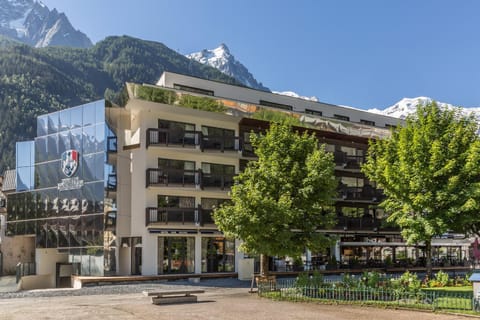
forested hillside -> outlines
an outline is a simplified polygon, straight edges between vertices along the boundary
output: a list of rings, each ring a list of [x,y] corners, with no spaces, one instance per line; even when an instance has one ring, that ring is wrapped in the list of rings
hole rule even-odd
[[[4,38],[0,39],[0,175],[5,169],[14,167],[15,141],[31,140],[36,134],[36,116],[105,97],[111,99],[120,91],[126,81],[142,83],[155,83],[161,74],[165,70],[231,83],[237,83],[234,79],[227,76],[215,69],[190,60],[160,43],[123,36],[121,37],[109,37],[88,49],[63,48],[59,47],[33,48]]]

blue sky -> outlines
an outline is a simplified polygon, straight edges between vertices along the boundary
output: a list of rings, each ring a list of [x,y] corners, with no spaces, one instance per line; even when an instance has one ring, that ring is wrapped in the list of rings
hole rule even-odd
[[[388,107],[404,97],[428,96],[436,100],[466,107],[480,107],[480,1],[472,0],[452,1],[440,0],[299,0],[295,1],[275,0],[170,0],[80,0],[41,0],[51,9],[56,8],[67,15],[74,27],[84,32],[96,43],[110,35],[127,35],[160,42],[183,54],[216,47],[225,42],[233,55],[249,69],[256,79],[272,90],[281,91],[291,90],[306,96],[317,96],[320,101],[366,109]]]

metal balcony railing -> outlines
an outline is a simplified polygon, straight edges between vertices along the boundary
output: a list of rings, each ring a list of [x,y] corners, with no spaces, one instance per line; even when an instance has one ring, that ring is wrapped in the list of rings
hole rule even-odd
[[[166,207],[150,207],[146,208],[146,221],[145,219],[146,226],[153,224],[174,224],[189,225],[202,226],[205,224],[214,224],[212,216],[213,209],[203,209],[200,205],[195,208],[188,208]]]
[[[369,185],[366,185],[362,187],[349,187],[343,185],[338,188],[338,197],[343,200],[350,201],[362,201],[377,202],[381,202],[384,198],[383,190],[379,189],[376,189]]]
[[[151,168],[146,170],[146,187],[153,186],[168,186],[197,187],[201,189],[208,188],[219,188],[223,190],[231,187],[234,182],[234,174],[225,174],[203,173],[202,170],[190,170],[154,168]]]

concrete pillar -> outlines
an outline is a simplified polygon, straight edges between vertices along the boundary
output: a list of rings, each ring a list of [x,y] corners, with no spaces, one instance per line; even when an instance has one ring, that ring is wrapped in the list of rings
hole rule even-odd
[[[193,271],[197,274],[203,273],[202,272],[202,264],[201,266],[202,259],[202,255],[201,257],[202,251],[202,239],[201,235],[196,235],[195,238],[195,271]]]

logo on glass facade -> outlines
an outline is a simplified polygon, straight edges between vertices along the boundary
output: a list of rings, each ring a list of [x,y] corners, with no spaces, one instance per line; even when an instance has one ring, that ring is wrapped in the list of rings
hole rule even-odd
[[[78,168],[79,155],[78,151],[71,149],[73,150],[68,150],[62,153],[61,160],[61,165],[62,171],[66,176],[70,178],[71,177],[75,174]]]

